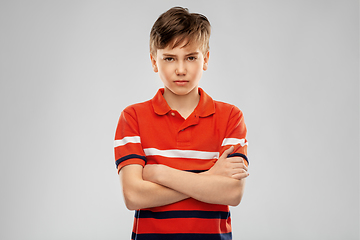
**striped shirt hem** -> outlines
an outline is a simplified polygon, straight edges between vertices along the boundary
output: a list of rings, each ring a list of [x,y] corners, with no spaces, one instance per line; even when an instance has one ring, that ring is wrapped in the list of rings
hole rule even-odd
[[[227,233],[213,234],[191,233],[187,233],[167,234],[160,234],[152,233],[154,234],[149,233],[145,234],[137,234],[133,232],[132,235],[132,240],[231,240],[232,238],[232,234],[231,232]]]

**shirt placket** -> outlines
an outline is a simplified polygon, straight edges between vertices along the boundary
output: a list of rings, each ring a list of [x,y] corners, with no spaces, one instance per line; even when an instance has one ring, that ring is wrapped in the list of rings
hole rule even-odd
[[[192,113],[186,120],[184,120],[177,130],[177,146],[180,147],[187,147],[191,145],[192,134],[193,126],[197,125],[199,122],[199,118],[197,114],[196,113]]]

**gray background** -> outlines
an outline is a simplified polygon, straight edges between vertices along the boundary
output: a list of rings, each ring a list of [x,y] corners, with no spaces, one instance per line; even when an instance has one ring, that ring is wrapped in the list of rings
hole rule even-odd
[[[113,148],[114,133],[121,110],[128,105],[150,99],[162,85],[157,75],[152,72],[149,58],[148,39],[150,28],[158,16],[169,8],[178,5],[188,7],[190,11],[204,13],[213,25],[209,70],[205,72],[200,84],[214,99],[233,103],[243,110],[248,129],[250,172],[243,201],[238,207],[232,209],[234,239],[359,239],[359,2],[350,0],[304,0],[174,1],[1,1],[0,3],[0,103],[1,109],[0,194],[0,239],[130,239],[133,217],[133,213],[125,208],[114,163]]]

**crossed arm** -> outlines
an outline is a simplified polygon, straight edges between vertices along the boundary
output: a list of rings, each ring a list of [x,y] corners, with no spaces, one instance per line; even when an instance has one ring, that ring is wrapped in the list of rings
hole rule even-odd
[[[123,167],[120,172],[120,177],[122,184],[125,203],[128,209],[132,210],[162,206],[183,200],[190,197],[206,203],[236,206],[240,203],[243,193],[245,185],[245,179],[249,174],[243,158],[239,157],[226,158],[233,150],[233,146],[225,151],[212,168],[205,172],[199,174],[178,170],[164,165],[156,164],[149,164],[144,167],[134,164]]]

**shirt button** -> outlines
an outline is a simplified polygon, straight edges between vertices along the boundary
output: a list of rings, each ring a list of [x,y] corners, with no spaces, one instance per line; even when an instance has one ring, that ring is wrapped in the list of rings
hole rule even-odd
[[[170,113],[172,114],[170,115],[175,116],[175,113],[173,112]]]

